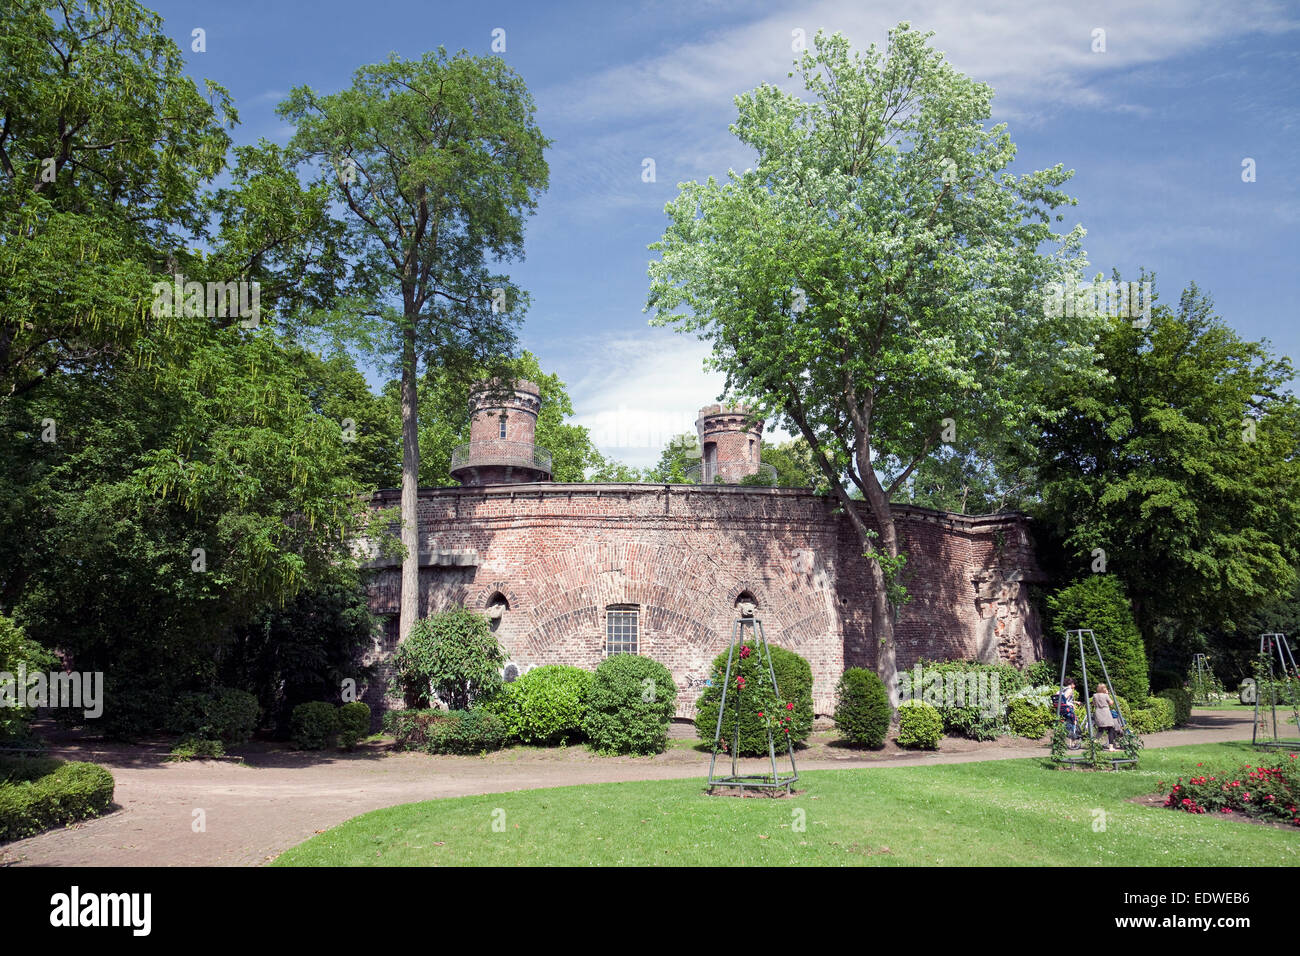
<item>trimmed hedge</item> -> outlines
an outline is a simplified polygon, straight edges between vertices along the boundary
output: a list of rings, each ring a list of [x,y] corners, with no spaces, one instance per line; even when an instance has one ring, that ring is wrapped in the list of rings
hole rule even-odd
[[[491,709],[501,716],[513,736],[525,744],[550,745],[566,744],[583,738],[583,721],[586,710],[586,699],[591,689],[593,674],[581,668],[565,665],[545,665],[531,670],[513,682],[505,685],[503,693],[491,704]]]
[[[1181,687],[1173,687],[1161,691],[1155,696],[1169,700],[1174,706],[1174,727],[1180,727],[1186,725],[1190,719],[1192,706],[1192,696],[1189,691]]]
[[[911,699],[902,702],[898,709],[899,728],[896,739],[899,746],[907,748],[934,749],[943,735],[943,722],[939,710],[932,705],[919,700]]]
[[[291,724],[291,737],[293,745],[298,749],[309,750],[323,749],[333,745],[339,729],[338,713],[334,705],[323,701],[312,701],[297,705],[292,711]]]
[[[483,708],[466,711],[445,711],[433,709],[390,711],[384,715],[384,730],[394,735],[397,750],[417,750],[433,754],[474,754],[500,749],[508,743],[510,734],[506,724],[499,716]]]
[[[676,708],[677,688],[668,669],[658,662],[640,655],[618,654],[603,660],[594,673],[586,702],[583,729],[597,753],[643,755],[663,752],[666,748],[668,727]]]
[[[737,698],[740,706],[740,732],[739,751],[741,755],[764,756],[768,754],[767,731],[763,719],[758,717],[755,694],[735,693],[735,679],[742,675],[751,687],[759,682],[759,649],[754,641],[745,641],[743,646],[751,649],[748,657],[741,658],[741,648],[737,648],[732,664],[732,686],[727,693],[727,713],[723,722],[723,735],[726,745],[730,746],[735,730]],[[809,662],[794,652],[769,643],[774,672],[781,701],[795,703],[791,712],[790,739],[797,746],[811,734],[813,720],[812,673]],[[711,743],[715,735],[728,654],[725,650],[713,660],[710,683],[697,699],[695,725],[699,738]],[[767,664],[765,657],[761,665],[766,670]],[[771,683],[765,676],[761,683]]]
[[[370,734],[371,712],[368,705],[360,701],[354,701],[342,705],[337,709],[338,739],[339,745],[344,748],[350,750],[362,739]]]
[[[837,703],[834,717],[837,729],[844,739],[854,745],[875,748],[883,744],[891,723],[892,709],[886,687],[877,674],[864,668],[848,668],[841,677],[836,688]]]
[[[1175,704],[1166,697],[1148,697],[1143,707],[1131,707],[1121,710],[1132,730],[1140,735],[1145,735],[1171,729],[1175,726]]]
[[[81,762],[68,763],[52,758],[22,758],[0,757],[0,842],[14,840],[103,813],[112,805],[114,782],[111,773],[103,766]]]

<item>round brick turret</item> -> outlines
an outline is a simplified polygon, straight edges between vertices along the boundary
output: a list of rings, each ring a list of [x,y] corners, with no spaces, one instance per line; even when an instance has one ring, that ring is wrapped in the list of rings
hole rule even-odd
[[[701,453],[701,484],[713,484],[717,480],[727,483],[737,483],[742,479],[758,473],[761,459],[761,437],[764,421],[756,417],[744,406],[731,407],[715,404],[701,408],[696,424]]]
[[[551,480],[551,457],[549,451],[535,445],[535,428],[540,405],[540,392],[537,384],[526,381],[504,382],[494,380],[477,384],[470,393],[471,441],[453,450],[450,473],[463,486],[527,483]]]

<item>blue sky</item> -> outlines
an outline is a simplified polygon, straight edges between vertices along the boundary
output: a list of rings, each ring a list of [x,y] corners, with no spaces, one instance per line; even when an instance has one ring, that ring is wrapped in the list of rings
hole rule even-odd
[[[554,143],[548,154],[552,182],[527,232],[527,259],[510,270],[533,299],[521,342],[567,382],[581,423],[589,426],[602,450],[634,465],[651,464],[669,435],[692,429],[696,409],[717,399],[723,380],[701,368],[707,345],[646,324],[647,248],[665,228],[663,208],[681,182],[752,166],[752,157],[728,134],[736,95],[765,82],[789,85],[792,31],[840,30],[857,46],[884,45],[888,29],[903,18],[925,31],[958,69],[994,87],[994,122],[1005,121],[1018,148],[1017,172],[1061,163],[1077,172],[1067,188],[1080,202],[1066,217],[1085,225],[1091,272],[1155,270],[1166,303],[1193,279],[1214,297],[1219,313],[1246,337],[1270,339],[1278,352],[1300,358],[1300,6],[1262,0],[1226,4],[1194,2],[980,3],[945,0],[771,4],[721,2],[573,3],[285,2],[144,0],[164,17],[197,79],[212,78],[230,89],[241,115],[236,141],[287,141],[290,132],[273,108],[293,86],[307,84],[327,93],[349,85],[355,68],[396,54],[412,58],[438,46],[490,54],[494,29],[505,30],[505,58],[524,79],[537,102],[537,124]],[[190,52],[192,29],[206,30],[206,53]],[[1242,160],[1255,160],[1256,182],[1242,182]],[[643,159],[655,160],[656,182],[642,182]],[[1093,30],[1105,29],[1106,52],[1093,52]]]

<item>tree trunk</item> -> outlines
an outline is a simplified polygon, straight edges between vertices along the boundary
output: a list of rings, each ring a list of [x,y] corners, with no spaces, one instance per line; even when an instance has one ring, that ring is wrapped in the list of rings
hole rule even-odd
[[[418,492],[419,453],[418,438],[418,406],[415,329],[413,320],[404,333],[401,375],[401,408],[403,449],[401,495],[400,501],[401,539],[405,552],[402,563],[401,574],[399,629],[399,642],[405,641],[419,615],[419,547]]]
[[[877,643],[877,672],[887,688],[892,708],[897,708],[899,702],[897,676],[894,609],[889,599],[888,584],[884,570],[877,560],[868,558],[873,584],[872,609],[872,631]],[[865,496],[879,530],[877,539],[864,538],[864,550],[876,550],[891,559],[898,557],[898,539],[889,498],[877,479],[870,457],[870,446],[864,442],[860,444],[858,472],[862,477]]]

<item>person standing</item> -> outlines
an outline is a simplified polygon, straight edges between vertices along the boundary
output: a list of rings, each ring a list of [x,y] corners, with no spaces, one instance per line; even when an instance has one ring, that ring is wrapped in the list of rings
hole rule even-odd
[[[1105,729],[1108,736],[1107,752],[1117,750],[1115,745],[1118,722],[1115,715],[1113,699],[1109,695],[1107,685],[1102,683],[1097,686],[1097,691],[1094,695],[1092,701],[1095,725],[1100,729]]]

